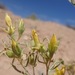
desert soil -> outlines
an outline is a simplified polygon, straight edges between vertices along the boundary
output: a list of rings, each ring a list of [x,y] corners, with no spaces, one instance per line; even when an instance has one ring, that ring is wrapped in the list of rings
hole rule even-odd
[[[63,25],[53,22],[43,21],[37,20],[33,21],[35,20],[25,19],[24,18],[25,28],[26,28],[24,33],[21,39],[22,43],[24,41],[22,40],[27,40],[29,39],[31,34],[31,30],[35,28],[36,29],[40,39],[44,39],[42,38],[46,37],[50,39],[53,33],[54,34],[55,34],[60,41],[60,44],[58,49],[55,55],[54,54],[54,59],[57,59],[62,58],[65,62],[65,63],[69,61],[75,61],[74,57],[75,59],[75,32],[74,30],[67,27]],[[0,9],[0,50],[3,50],[3,45],[2,40],[6,41],[7,44],[8,42],[8,37],[6,33],[5,34],[1,28],[4,27],[5,29],[6,25],[4,20],[5,18],[5,13],[8,13],[11,17],[13,22],[13,26],[14,24],[17,28],[18,24],[18,20],[19,21],[21,17],[17,16],[16,16],[12,13],[6,10],[4,10]],[[0,58],[0,75],[22,75],[20,74],[14,70],[11,66],[11,59],[10,59],[4,55],[3,54]],[[40,73],[44,72],[44,70],[45,66],[44,66],[40,64],[39,64],[36,69],[37,73]],[[29,69],[31,70],[31,66]],[[39,67],[40,65],[40,69]],[[39,74],[35,74],[37,75]],[[17,37],[17,34],[16,35]]]

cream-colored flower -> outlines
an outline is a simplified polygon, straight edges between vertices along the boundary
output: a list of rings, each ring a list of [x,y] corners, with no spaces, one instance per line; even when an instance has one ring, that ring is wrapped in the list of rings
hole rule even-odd
[[[6,25],[10,27],[12,24],[12,22],[10,16],[6,13],[5,19]]]

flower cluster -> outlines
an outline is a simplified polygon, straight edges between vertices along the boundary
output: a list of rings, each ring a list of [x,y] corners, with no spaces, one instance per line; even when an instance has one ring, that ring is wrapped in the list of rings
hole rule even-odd
[[[29,45],[29,49],[32,49],[27,53],[25,53],[21,47],[20,42],[18,41],[21,37],[24,32],[25,28],[23,20],[21,19],[19,23],[18,30],[18,39],[16,39],[14,35],[15,33],[15,25],[14,27],[11,19],[9,15],[7,14],[6,13],[5,20],[7,27],[8,28],[4,31],[9,35],[9,39],[11,42],[9,47],[5,46],[7,47],[5,51],[5,53],[8,57],[13,59],[12,62],[12,67],[17,71],[23,74],[24,75],[30,75],[30,74],[26,68],[30,65],[32,66],[33,70],[33,75],[37,74],[35,72],[35,68],[39,62],[40,63],[41,63],[45,65],[46,67],[46,75],[50,75],[49,70],[53,70],[57,69],[56,70],[54,74],[55,75],[64,75],[65,72],[64,69],[63,67],[60,71],[57,67],[61,64],[63,63],[61,61],[55,64],[55,61],[53,60],[53,56],[57,50],[58,46],[58,41],[55,34],[54,33],[49,41],[48,40],[47,47],[45,46],[43,42],[41,42],[38,35],[36,30],[34,29],[32,30],[31,41],[30,39],[31,45],[30,47]],[[24,70],[25,71],[20,71],[14,64],[14,63],[16,60],[17,59]],[[23,60],[23,56],[25,56],[25,60]],[[42,59],[42,60],[40,59],[41,57]],[[52,65],[50,64],[53,63]]]

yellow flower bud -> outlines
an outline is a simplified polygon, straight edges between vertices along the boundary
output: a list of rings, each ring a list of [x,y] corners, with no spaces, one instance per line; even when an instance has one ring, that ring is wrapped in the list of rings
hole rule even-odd
[[[57,39],[55,35],[53,33],[53,35],[50,41],[50,44],[53,45],[53,46],[57,44]]]
[[[55,72],[53,75],[57,75]]]
[[[65,67],[61,67],[63,68],[61,69],[56,68],[54,75],[64,75],[65,73]]]
[[[6,13],[5,19],[6,25],[10,27],[12,24],[12,22],[10,16]]]
[[[58,44],[56,36],[53,34],[52,39],[51,37],[50,41],[48,45],[48,49],[50,52],[51,58],[56,50],[57,50]]]
[[[63,66],[61,70],[61,75],[64,75],[65,71],[65,66]]]
[[[36,47],[37,46],[41,43],[40,42],[38,36],[35,30],[32,30],[32,37],[34,41]]]
[[[57,67],[56,69],[56,73],[57,75],[61,75],[61,73],[59,69]]]
[[[33,36],[37,33],[36,32],[33,28],[32,32],[32,36]]]

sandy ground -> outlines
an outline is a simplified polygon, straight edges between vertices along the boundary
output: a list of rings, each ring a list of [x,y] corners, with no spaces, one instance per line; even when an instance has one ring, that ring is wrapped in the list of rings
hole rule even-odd
[[[75,31],[62,25],[56,23],[50,22],[45,22],[36,20],[36,21],[31,20],[27,19],[24,19],[26,31],[24,33],[23,38],[22,36],[21,41],[22,41],[26,39],[30,39],[29,38],[31,34],[31,30],[35,28],[36,29],[40,39],[44,39],[42,38],[46,37],[50,39],[52,35],[52,34],[56,34],[57,38],[60,39],[60,44],[58,49],[55,55],[54,54],[54,59],[62,58],[65,62],[72,61],[70,60],[75,60],[74,57],[75,59]],[[18,73],[11,67],[11,58],[10,60],[7,56],[6,58],[4,55],[0,57],[0,75],[22,75]],[[19,19],[21,18],[14,15],[8,11],[5,11],[0,9],[0,27],[6,27],[4,20],[4,17],[6,12],[9,13],[9,14],[11,17],[16,26],[17,27]],[[7,44],[8,42],[7,43],[8,39],[8,38],[6,34],[0,29],[0,50],[3,50],[3,45],[2,40],[6,41]],[[36,69],[37,72],[39,73],[44,72],[45,67],[43,65],[39,64]],[[31,66],[29,69],[32,70]],[[40,69],[39,67],[40,65]],[[38,75],[37,73],[36,75]],[[17,37],[17,34],[16,35]]]

